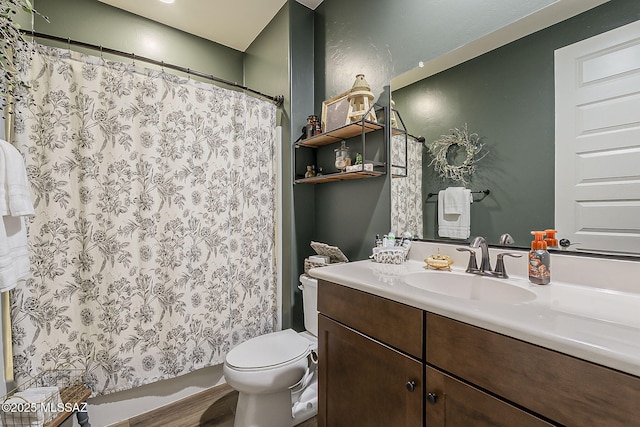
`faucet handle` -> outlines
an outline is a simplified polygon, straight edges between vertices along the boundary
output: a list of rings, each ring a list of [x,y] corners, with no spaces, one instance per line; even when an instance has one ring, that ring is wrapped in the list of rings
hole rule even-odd
[[[503,256],[510,256],[516,258],[521,258],[523,254],[511,252],[505,252],[503,253],[499,253],[497,256],[496,266],[494,271],[494,275],[499,278],[508,278],[504,263]]]
[[[475,251],[469,248],[463,247],[459,247],[458,246],[457,251],[465,252],[469,252],[470,254],[468,265],[466,271],[468,273],[473,273],[479,271],[478,268],[476,259],[476,255]]]

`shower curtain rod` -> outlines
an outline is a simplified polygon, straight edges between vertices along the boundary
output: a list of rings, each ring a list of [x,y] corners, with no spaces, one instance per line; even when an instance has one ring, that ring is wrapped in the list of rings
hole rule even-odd
[[[38,38],[50,40],[100,51],[102,53],[112,54],[128,58],[134,61],[138,60],[166,68],[182,72],[187,74],[196,76],[241,89],[259,96],[272,100],[278,108],[283,105],[284,99],[284,95],[271,96],[242,85],[238,83],[229,81],[221,78],[177,65],[171,64],[137,55],[105,47],[71,39],[22,29],[21,31],[23,34]]]

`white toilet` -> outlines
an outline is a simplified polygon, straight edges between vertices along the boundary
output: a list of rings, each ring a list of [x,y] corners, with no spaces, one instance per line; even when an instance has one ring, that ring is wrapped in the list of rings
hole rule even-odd
[[[223,371],[227,383],[239,392],[234,427],[288,427],[296,425],[316,415],[317,411],[317,315],[317,280],[302,274],[300,288],[303,292],[304,323],[306,331],[298,333],[291,329],[271,333],[253,338],[232,349],[226,356]]]

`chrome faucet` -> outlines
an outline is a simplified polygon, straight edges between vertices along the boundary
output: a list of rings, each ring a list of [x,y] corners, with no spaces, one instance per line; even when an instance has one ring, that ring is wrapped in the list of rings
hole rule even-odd
[[[473,239],[469,245],[469,248],[463,247],[457,249],[458,251],[471,253],[466,271],[467,273],[491,276],[499,278],[508,278],[508,276],[504,264],[504,256],[509,256],[519,258],[523,255],[516,253],[508,252],[498,253],[496,260],[496,268],[494,272],[491,268],[488,245],[484,237],[478,236]],[[501,244],[509,244],[513,243],[513,240],[509,234],[502,235],[500,240]],[[477,267],[476,254],[472,249],[476,249],[481,248],[481,263],[480,268]]]
[[[480,236],[476,236],[471,242],[469,246],[474,249],[479,248],[481,249],[481,264],[478,272],[481,274],[492,273],[492,270],[490,262],[488,245],[485,238]]]

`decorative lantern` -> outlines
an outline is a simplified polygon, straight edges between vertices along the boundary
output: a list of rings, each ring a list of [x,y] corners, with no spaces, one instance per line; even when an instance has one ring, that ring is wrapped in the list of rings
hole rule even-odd
[[[356,79],[348,96],[349,108],[346,124],[349,124],[363,119],[375,122],[377,121],[375,112],[371,107],[374,96],[370,89],[369,85],[365,79],[363,74],[357,74]],[[366,112],[370,110],[368,114]]]

